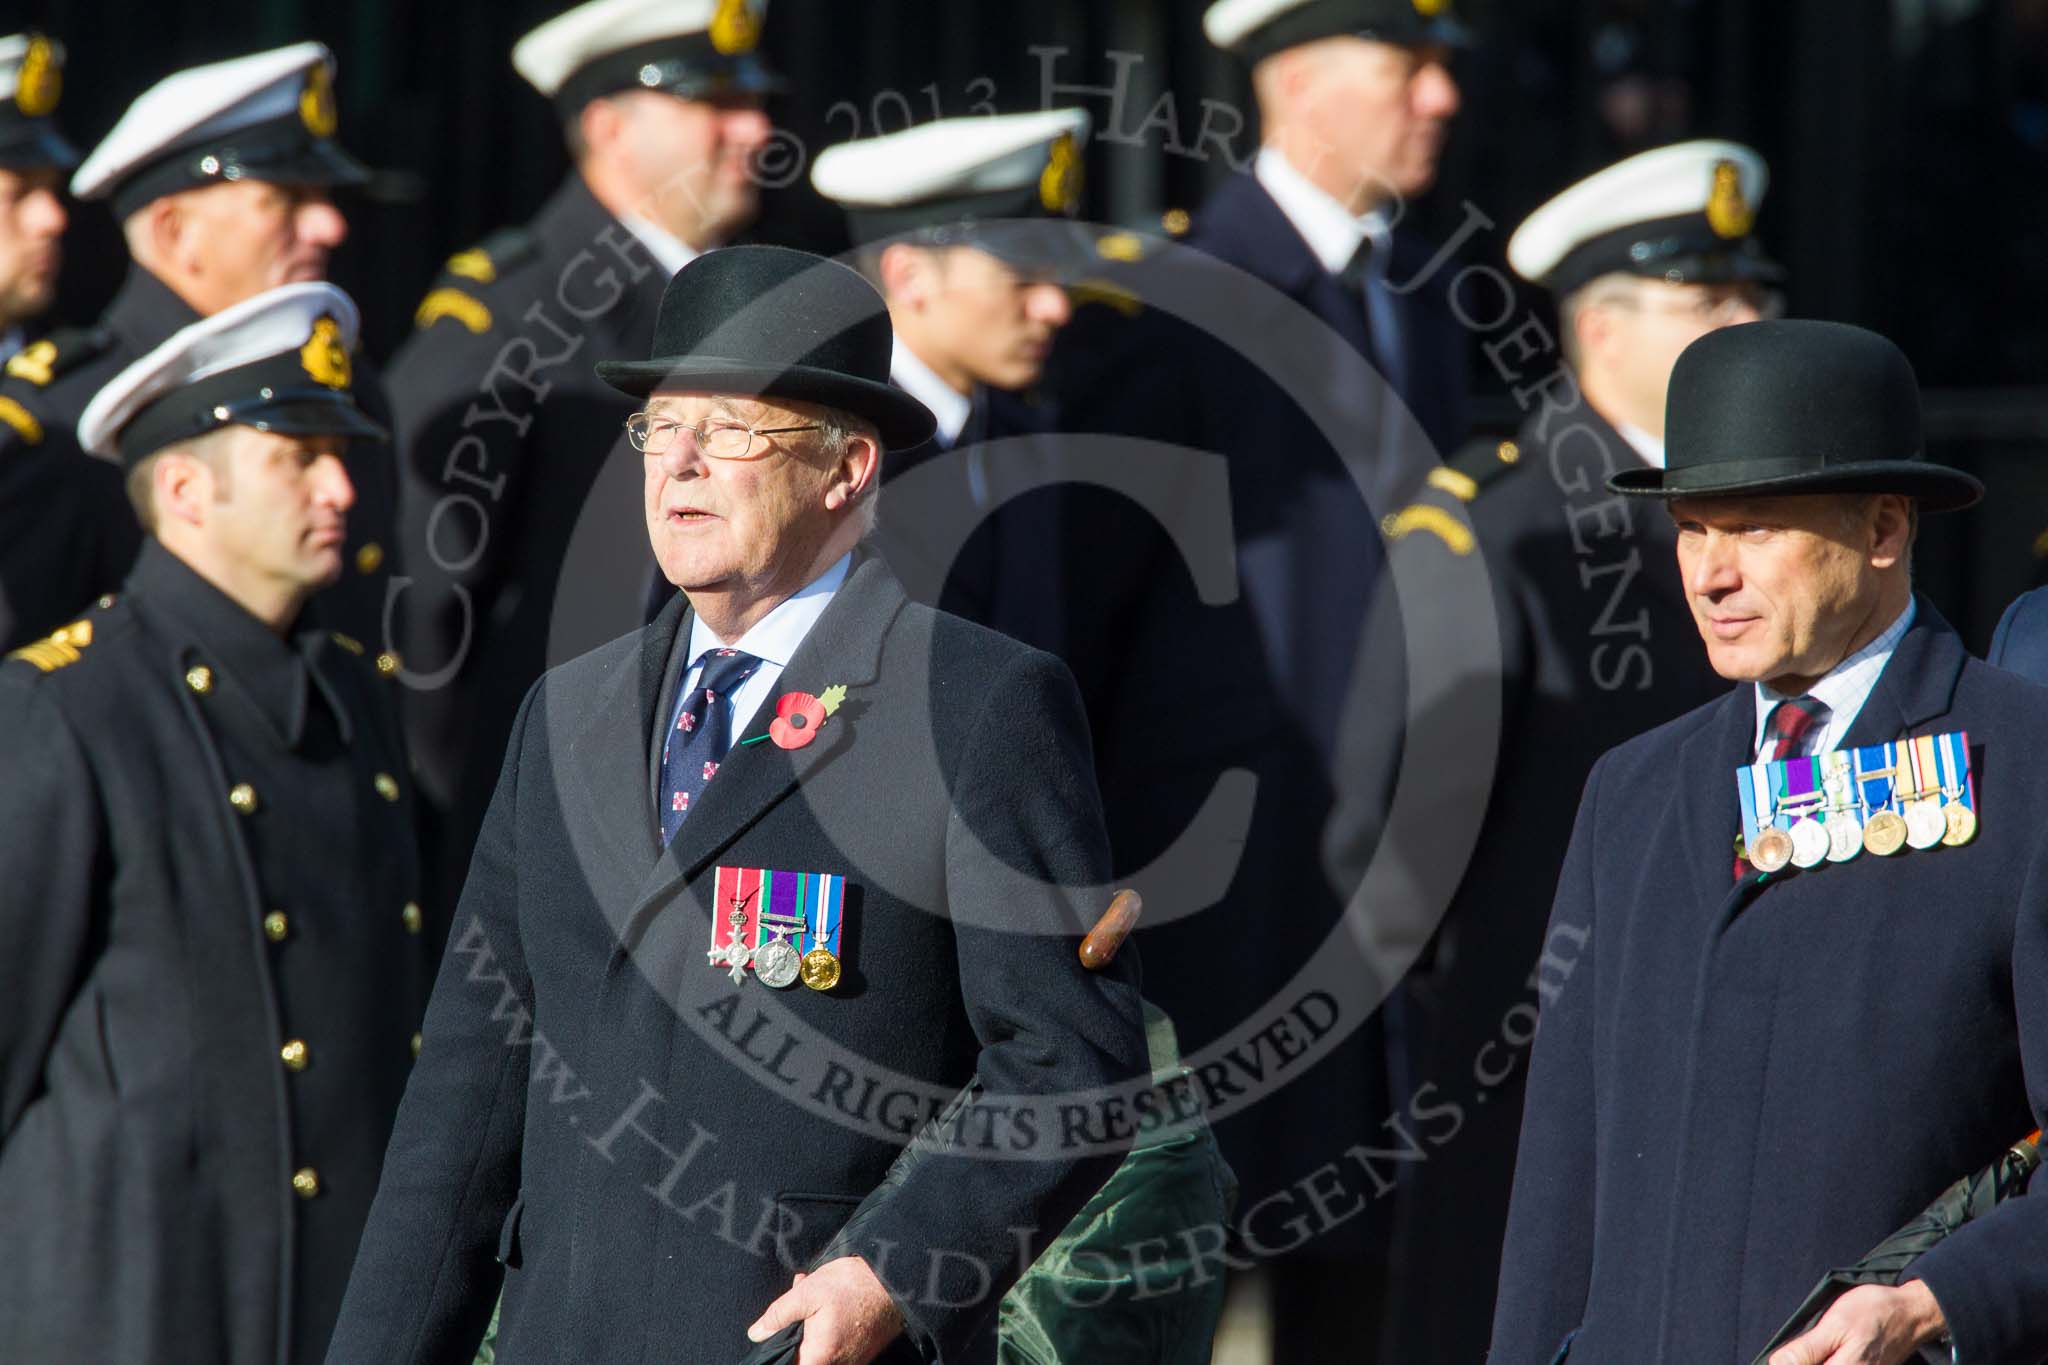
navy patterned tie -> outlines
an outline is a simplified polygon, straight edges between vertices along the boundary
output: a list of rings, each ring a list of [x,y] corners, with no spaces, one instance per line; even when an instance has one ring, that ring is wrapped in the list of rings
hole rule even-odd
[[[698,661],[702,666],[697,686],[685,697],[680,712],[675,714],[664,740],[658,807],[663,847],[668,845],[713,776],[730,747],[730,694],[761,664],[759,658],[727,647],[706,651]]]

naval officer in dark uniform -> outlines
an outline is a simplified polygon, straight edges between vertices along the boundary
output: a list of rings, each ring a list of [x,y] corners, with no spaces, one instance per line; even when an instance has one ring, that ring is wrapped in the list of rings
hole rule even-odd
[[[20,447],[68,457],[77,453],[75,430],[85,406],[113,375],[183,326],[279,285],[325,278],[331,253],[346,238],[347,222],[330,198],[333,189],[365,180],[367,172],[335,142],[334,60],[324,45],[307,42],[176,72],[139,95],[71,179],[72,194],[81,201],[107,201],[122,227],[132,261],[126,279],[96,326],[56,330],[10,359],[0,391],[32,416],[36,430],[0,429],[0,456]],[[367,446],[349,454],[350,474],[359,499],[350,523],[345,572],[319,603],[324,618],[368,640],[381,606],[397,494],[386,449]],[[357,400],[374,415],[382,411],[381,388],[357,355]],[[64,613],[83,607],[90,597],[53,605]]]
[[[267,292],[183,329],[114,377],[83,415],[80,443],[126,468],[138,518],[151,532],[124,589],[0,664],[0,745],[10,757],[0,807],[0,1213],[9,1271],[0,1278],[0,1357],[10,1361],[187,1361],[302,1365],[322,1359],[417,1044],[438,939],[419,902],[410,781],[399,731],[392,661],[306,621],[307,599],[340,573],[352,489],[340,455],[346,441],[381,437],[349,392],[357,312],[333,286],[310,282]]]
[[[1489,1358],[1503,1365],[1753,1359],[1827,1269],[1853,1263],[1957,1179],[1986,1165],[2048,1118],[2048,776],[2038,761],[2048,730],[2037,687],[1977,661],[1909,580],[1918,517],[1970,506],[1983,492],[1976,479],[1925,460],[1917,386],[1907,359],[1885,339],[1838,323],[1766,321],[1707,334],[1681,354],[1671,381],[1666,467],[1618,470],[1611,491],[1663,502],[1678,529],[1678,565],[1708,658],[1733,691],[1603,755],[1586,784],[1552,915],[1551,942],[1572,965],[1553,976],[1536,1037]],[[1770,1365],[1902,1365],[1930,1347],[1939,1359],[2025,1365],[2048,1356],[2048,1202],[2019,1194],[1922,1251],[1893,1282],[1865,1284],[1842,1295],[1807,1333],[1769,1355]]]
[[[651,558],[617,528],[631,522],[633,458],[620,425],[633,408],[592,374],[589,357],[645,351],[665,283],[697,254],[719,246],[754,217],[759,194],[749,163],[771,131],[760,101],[779,84],[756,53],[764,6],[744,0],[591,0],[529,31],[513,49],[514,68],[556,107],[575,167],[530,224],[497,232],[452,257],[416,311],[417,330],[392,359],[390,389],[402,486],[406,576],[395,599],[414,753],[433,818],[437,895],[453,900],[521,697],[546,666],[640,623],[633,594],[609,592],[607,572],[643,592],[655,577]],[[601,583],[573,603],[552,646],[560,582]],[[601,565],[576,557],[596,540]],[[592,525],[576,540],[587,507]]]
[[[834,146],[819,154],[811,175],[818,192],[846,209],[859,263],[889,304],[896,339],[890,379],[935,413],[935,438],[885,471],[892,493],[875,541],[915,596],[1048,651],[1065,653],[1060,495],[1051,485],[1062,477],[1055,407],[1037,391],[1055,335],[1072,317],[1065,285],[1100,263],[1092,237],[1073,224],[1090,119],[1083,109],[946,119],[894,134]]]
[[[1732,142],[1703,140],[1641,153],[1575,184],[1535,211],[1511,237],[1508,261],[1526,279],[1558,294],[1563,344],[1502,353],[1533,409],[1514,439],[1475,441],[1433,473],[1419,497],[1386,520],[1391,553],[1421,560],[1422,599],[1399,607],[1429,615],[1457,610],[1428,594],[1443,579],[1434,566],[1477,553],[1486,563],[1500,632],[1500,725],[1485,819],[1455,895],[1420,966],[1403,982],[1405,1071],[1413,1084],[1436,1084],[1467,1112],[1459,1135],[1414,1172],[1399,1197],[1389,1354],[1400,1360],[1478,1360],[1483,1353],[1521,1107],[1526,1031],[1501,1022],[1540,999],[1530,983],[1570,827],[1570,801],[1600,753],[1726,691],[1703,655],[1676,569],[1676,531],[1660,512],[1623,501],[1603,485],[1611,472],[1662,465],[1665,387],[1679,351],[1710,329],[1752,321],[1777,308],[1769,287],[1782,276],[1753,235],[1767,170],[1757,153]],[[1363,866],[1383,825],[1384,786],[1400,765],[1403,679],[1398,639],[1365,653],[1387,671],[1379,686],[1360,690],[1341,781],[1349,783],[1333,833],[1346,864]]]
[[[80,458],[70,439],[46,443],[44,421],[16,397],[0,394],[0,535],[0,649],[10,648],[52,630],[86,602],[117,585],[134,557],[138,534],[126,506],[119,470],[109,463]],[[0,37],[0,206],[0,362],[11,358],[42,337],[41,317],[54,295],[67,213],[62,196],[63,181],[78,157],[56,123],[55,111],[62,94],[63,48],[38,33]]]

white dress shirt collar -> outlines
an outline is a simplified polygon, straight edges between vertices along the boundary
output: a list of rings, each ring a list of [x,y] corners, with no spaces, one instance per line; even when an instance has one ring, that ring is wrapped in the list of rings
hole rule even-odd
[[[937,437],[949,449],[956,444],[971,415],[972,402],[970,397],[959,393],[899,339],[895,341],[892,355],[891,378],[904,391],[924,404],[937,419]]]
[[[1885,631],[1846,659],[1813,685],[1808,694],[1831,708],[1829,718],[1814,740],[1806,746],[1808,754],[1826,753],[1839,747],[1917,612],[1911,598],[1905,609]],[[1778,703],[1791,698],[1762,682],[1755,684],[1756,724],[1752,753],[1761,753],[1767,718]]]
[[[1615,430],[1645,463],[1660,470],[1666,466],[1665,441],[1630,423],[1616,421],[1613,425]]]
[[[702,253],[651,221],[636,214],[627,213],[620,215],[620,220],[647,250],[652,258],[672,277],[697,258]]]
[[[1364,240],[1372,238],[1381,262],[1391,239],[1386,217],[1376,209],[1357,216],[1301,174],[1276,146],[1262,146],[1255,158],[1253,174],[1326,269],[1333,274],[1343,272]]]
[[[707,651],[729,646],[754,656],[762,661],[728,696],[730,735],[736,740],[749,725],[756,711],[773,694],[782,671],[829,605],[849,573],[852,556],[849,552],[797,593],[781,603],[737,640],[729,643],[718,638],[699,615],[693,614],[688,653],[666,724],[672,729],[682,706],[698,684],[702,670],[700,660]]]

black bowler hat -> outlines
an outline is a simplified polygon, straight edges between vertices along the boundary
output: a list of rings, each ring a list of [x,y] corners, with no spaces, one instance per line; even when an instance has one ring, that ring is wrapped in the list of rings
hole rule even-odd
[[[736,246],[711,251],[691,262],[669,282],[661,302],[649,361],[605,360],[595,365],[597,376],[619,390],[642,398],[657,390],[700,391],[812,402],[842,409],[874,422],[886,448],[911,447],[931,437],[936,420],[920,402],[888,383],[894,335],[882,298],[860,274],[841,264],[806,252],[771,246]]]
[[[1751,322],[1710,332],[1688,346],[1676,362],[1668,390],[1665,468],[1626,470],[1607,479],[1608,489],[1621,494],[1670,498],[1809,493],[1897,493],[1913,496],[1926,511],[1959,510],[1980,500],[1984,487],[1968,473],[1931,462],[1924,455],[1919,390],[1911,364],[1894,343],[1865,329],[1821,320]]]
[[[54,113],[62,90],[63,46],[35,32],[0,37],[0,167],[17,171],[48,168],[67,170],[76,165],[79,157],[57,127]]]

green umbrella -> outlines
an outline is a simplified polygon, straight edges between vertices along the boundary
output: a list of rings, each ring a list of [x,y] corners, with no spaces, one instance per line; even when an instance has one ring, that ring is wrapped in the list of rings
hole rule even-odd
[[[2042,1160],[2039,1148],[2040,1131],[2009,1148],[1997,1161],[1951,1185],[1924,1210],[1853,1265],[1828,1272],[1756,1358],[1752,1365],[1764,1365],[1771,1353],[1810,1329],[1836,1299],[1853,1287],[1871,1284],[1896,1286],[1919,1257],[1968,1221],[1986,1214],[2003,1201],[2020,1193]]]

